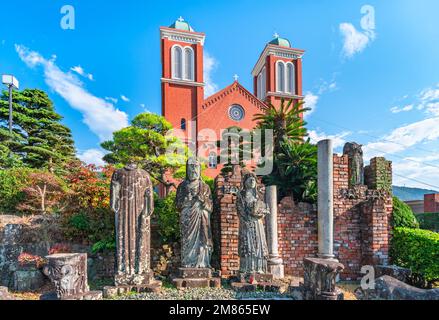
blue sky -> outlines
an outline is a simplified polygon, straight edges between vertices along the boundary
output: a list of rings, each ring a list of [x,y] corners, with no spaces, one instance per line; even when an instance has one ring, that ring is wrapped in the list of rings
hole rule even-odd
[[[182,15],[196,31],[206,32],[207,78],[209,90],[221,89],[231,83],[235,73],[240,76],[239,80],[247,89],[252,89],[251,71],[260,53],[276,32],[290,40],[295,47],[307,50],[303,62],[304,89],[308,105],[314,109],[307,117],[311,137],[315,140],[326,137],[333,137],[339,153],[345,141],[356,141],[364,145],[365,157],[384,155],[394,162],[395,184],[439,189],[439,23],[436,16],[439,11],[439,2],[434,0],[328,1],[285,0],[281,1],[127,1],[79,0],[73,1],[31,0],[2,2],[0,28],[0,73],[13,73],[20,81],[22,88],[41,88],[49,93],[64,121],[72,130],[80,157],[87,161],[98,161],[102,153],[99,143],[139,113],[146,110],[160,113],[160,54],[159,27],[169,25]],[[60,26],[62,15],[60,10],[65,4],[75,7],[75,30],[63,30]],[[361,10],[366,4],[374,11],[374,24],[364,22],[369,15]]]

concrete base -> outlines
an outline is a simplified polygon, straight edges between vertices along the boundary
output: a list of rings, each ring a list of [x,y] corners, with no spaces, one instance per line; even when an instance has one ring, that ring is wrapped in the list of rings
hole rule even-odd
[[[154,274],[152,270],[149,270],[149,271],[142,274],[136,274],[132,275],[128,274],[116,274],[115,277],[115,285],[118,286],[141,286],[148,285],[152,283],[154,283],[155,279],[154,278]]]
[[[231,285],[232,289],[239,292],[254,292],[259,290],[267,292],[274,292],[279,293],[280,291],[280,285],[275,284],[271,282],[261,282],[250,284],[252,283],[240,282],[232,282]]]
[[[203,288],[208,287],[221,288],[221,278],[217,277],[212,277],[212,270],[208,268],[179,268],[178,275],[176,278],[172,279],[173,284],[179,289],[184,288]]]
[[[40,300],[102,300],[103,296],[103,295],[102,291],[90,291],[86,293],[67,296],[61,297],[63,298],[58,298],[56,292],[48,292],[44,294],[40,297]]]
[[[245,292],[251,292],[259,290],[270,292],[280,292],[280,285],[274,284],[272,279],[274,278],[273,274],[261,274],[257,273],[253,274],[247,273],[241,273],[239,277],[239,281],[233,282],[231,284],[232,289],[236,291]]]
[[[103,288],[103,296],[104,298],[108,298],[124,294],[131,292],[141,293],[150,292],[158,292],[160,291],[162,286],[162,282],[156,280],[146,285],[139,285],[117,286],[107,286]]]
[[[270,274],[272,274],[274,279],[283,279],[284,277],[284,265],[282,264],[270,264],[269,262],[268,266],[268,270]]]

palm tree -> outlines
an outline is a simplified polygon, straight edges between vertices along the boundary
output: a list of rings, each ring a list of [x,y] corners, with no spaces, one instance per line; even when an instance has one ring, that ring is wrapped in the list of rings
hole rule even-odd
[[[304,102],[293,102],[292,98],[286,102],[283,98],[278,109],[273,104],[269,103],[267,109],[261,114],[256,114],[253,119],[253,120],[258,122],[257,129],[273,129],[274,145],[274,154],[275,154],[281,151],[281,144],[287,140],[300,143],[307,136],[307,132],[305,128],[306,123],[303,119],[301,115],[311,108],[303,108]]]

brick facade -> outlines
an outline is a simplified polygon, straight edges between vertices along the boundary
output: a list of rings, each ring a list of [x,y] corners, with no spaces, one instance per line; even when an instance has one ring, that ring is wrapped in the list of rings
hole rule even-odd
[[[439,212],[439,194],[425,194],[424,197],[424,212],[427,213],[435,213]]]

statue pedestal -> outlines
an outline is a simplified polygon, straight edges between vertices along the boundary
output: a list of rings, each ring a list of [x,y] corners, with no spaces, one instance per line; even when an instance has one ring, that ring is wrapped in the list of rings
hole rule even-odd
[[[54,284],[56,289],[56,294],[49,295],[52,297],[59,300],[98,300],[102,299],[102,292],[98,291],[89,291],[87,276],[87,253],[73,253],[71,254],[57,254],[46,256],[48,263],[44,270],[44,272]]]
[[[284,269],[283,260],[278,256],[274,256],[269,258],[267,265],[268,265],[268,272],[273,275],[273,278],[276,279],[283,279],[284,277]]]
[[[212,270],[208,268],[179,268],[178,272],[178,276],[172,280],[173,284],[179,289],[184,288],[196,288],[213,287],[217,288],[221,287],[221,277],[212,277]]]
[[[137,274],[133,275],[127,274],[115,274],[115,286],[107,286],[103,288],[103,294],[104,298],[106,298],[131,292],[143,293],[146,292],[159,292],[163,283],[159,280],[155,280],[154,275],[152,270],[150,270],[142,274]]]
[[[239,277],[239,281],[233,282],[231,284],[232,289],[236,291],[245,292],[253,292],[259,290],[270,292],[280,292],[280,285],[273,283],[274,276],[270,273],[264,274],[257,273],[253,274],[247,273],[241,273]]]

